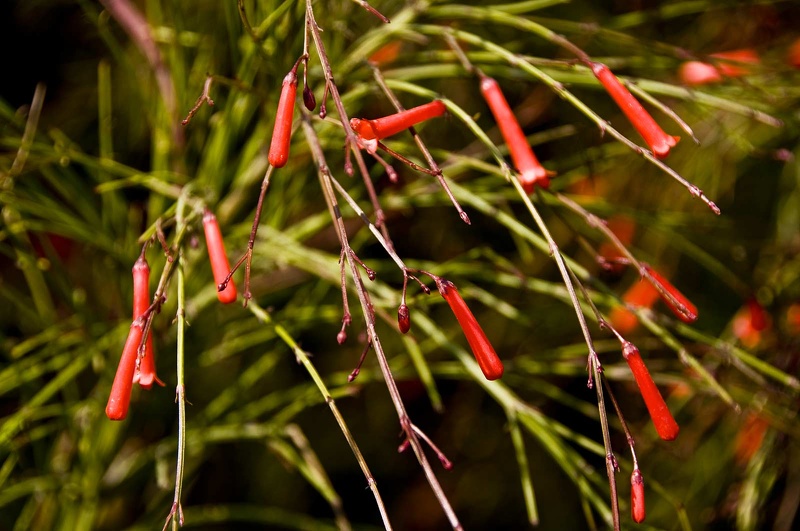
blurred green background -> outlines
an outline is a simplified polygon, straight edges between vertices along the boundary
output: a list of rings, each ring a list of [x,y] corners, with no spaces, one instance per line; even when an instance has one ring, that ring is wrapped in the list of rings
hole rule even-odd
[[[789,49],[800,36],[800,6],[794,1],[530,1],[497,6],[468,1],[479,13],[446,1],[374,2],[393,22],[386,26],[351,0],[336,0],[313,7],[348,115],[374,117],[393,112],[365,60],[381,49],[383,74],[407,108],[441,96],[462,110],[419,128],[473,223],[465,226],[434,179],[394,162],[400,182],[390,183],[382,167],[366,157],[397,252],[409,264],[455,281],[507,366],[502,382],[489,385],[476,376],[461,331],[443,300],[409,283],[412,332],[401,337],[394,323],[402,285],[402,273],[350,208],[342,208],[352,247],[379,277],[367,286],[375,303],[379,334],[411,418],[455,464],[446,472],[428,452],[445,493],[466,529],[523,529],[536,514],[539,530],[609,528],[609,495],[595,391],[587,389],[586,347],[560,277],[526,208],[475,130],[503,149],[502,138],[479,92],[477,79],[464,71],[442,37],[449,29],[473,33],[482,45],[461,43],[472,61],[499,82],[544,166],[559,173],[550,186],[604,219],[622,215],[635,223],[629,250],[667,275],[699,308],[700,319],[690,327],[678,322],[661,303],[628,337],[638,345],[682,430],[676,442],[659,441],[613,335],[598,329],[590,309],[584,308],[609,383],[630,426],[647,487],[648,517],[642,529],[792,529],[800,502],[800,431],[797,424],[800,327],[800,71],[789,64]],[[379,529],[382,521],[363,474],[320,391],[287,343],[296,342],[322,377],[372,471],[395,529],[447,529],[448,523],[410,450],[398,455],[399,423],[372,352],[356,382],[346,383],[366,342],[363,316],[349,282],[353,320],[345,345],[336,344],[342,314],[337,242],[305,135],[295,131],[288,165],[274,173],[266,199],[253,264],[252,306],[218,304],[195,207],[206,204],[218,215],[232,262],[246,250],[282,80],[303,51],[304,1],[243,1],[253,34],[245,30],[236,1],[134,1],[147,22],[175,100],[172,106],[143,51],[99,2],[34,0],[7,3],[0,24],[4,64],[0,97],[0,529],[160,529],[172,504],[177,446],[175,277],[152,330],[162,388],[135,389],[128,419],[111,423],[103,410],[130,322],[131,267],[142,249],[138,239],[161,218],[171,244],[178,193],[190,198],[189,233],[182,246],[186,302],[187,445],[183,499],[187,529]],[[719,218],[659,169],[601,132],[587,116],[497,50],[495,44],[536,68],[636,143],[641,140],[594,78],[566,52],[525,27],[531,20],[564,36],[674,110],[694,129],[699,146],[662,112],[646,105],[669,133],[684,137],[666,162],[721,206]],[[555,239],[606,316],[638,277],[632,268],[610,275],[594,259],[604,237],[547,191],[532,196]],[[676,74],[682,61],[738,48],[753,48],[762,60],[748,75],[691,90]],[[371,217],[373,213],[361,179],[344,175],[343,136],[333,101],[328,101],[329,120],[312,120],[332,173]],[[630,455],[620,423],[608,405],[623,528],[631,528],[629,501]],[[196,101],[210,73],[214,107],[203,106],[187,127],[177,125]],[[319,103],[325,80],[314,46],[307,77]],[[749,298],[765,309],[767,323],[762,331],[746,330]],[[166,261],[157,243],[147,251],[154,289]],[[421,162],[410,135],[399,135],[387,144]]]

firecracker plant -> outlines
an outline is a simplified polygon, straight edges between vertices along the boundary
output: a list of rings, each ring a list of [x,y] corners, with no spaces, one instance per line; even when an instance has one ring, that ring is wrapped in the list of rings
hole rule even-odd
[[[243,0],[198,5],[184,1],[78,0],[76,17],[93,37],[93,100],[76,126],[52,109],[45,84],[37,84],[26,107],[0,98],[0,248],[10,261],[1,271],[7,331],[0,387],[5,406],[0,428],[0,520],[20,529],[106,529],[199,526],[317,529],[424,529],[625,528],[642,523],[669,530],[708,524],[788,529],[799,519],[797,397],[800,392],[800,268],[797,224],[800,189],[797,45],[789,31],[800,10],[780,2],[752,2],[748,30],[724,39],[704,13],[711,10],[734,28],[737,9],[699,1],[611,15],[595,3],[537,0],[514,2],[346,2]],[[768,45],[757,40],[766,21],[773,20]],[[749,227],[749,212],[770,214]],[[703,43],[685,27],[706,29]]]

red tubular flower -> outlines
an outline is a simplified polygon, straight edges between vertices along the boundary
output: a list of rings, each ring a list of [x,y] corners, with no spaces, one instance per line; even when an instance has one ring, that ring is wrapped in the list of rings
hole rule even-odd
[[[129,406],[137,357],[137,353],[143,334],[143,322],[137,319],[132,323],[115,376],[106,408],[106,416],[112,420],[122,420],[126,418]]]
[[[144,315],[150,305],[149,281],[150,269],[144,256],[140,256],[135,263],[132,269],[133,279],[133,320]],[[146,389],[150,389],[154,382],[164,387],[164,384],[156,375],[152,334],[148,334],[145,347],[145,353],[140,364],[139,370],[133,377],[133,383],[139,383],[140,386]]]
[[[224,281],[230,272],[230,267],[220,229],[216,218],[212,212],[206,210],[203,217],[203,223],[207,246],[214,279],[218,287]],[[218,298],[222,303],[227,304],[234,302],[237,297],[237,291],[232,278],[223,291],[217,291]]]
[[[664,440],[674,440],[679,432],[679,427],[670,412],[663,398],[655,384],[637,348],[631,343],[626,341],[623,345],[623,355],[633,375],[658,434]]]
[[[659,297],[659,292],[650,282],[637,281],[627,290],[623,296],[623,301],[629,305],[646,308],[651,308]],[[620,333],[624,335],[634,330],[638,325],[638,319],[635,314],[623,306],[616,306],[611,313],[609,319],[613,327]]]
[[[290,71],[283,80],[281,94],[276,115],[274,128],[268,156],[268,160],[271,165],[277,168],[283,167],[288,161],[292,125],[295,101],[298,82],[297,75],[297,65]]]
[[[535,155],[496,80],[490,77],[482,77],[480,85],[480,90],[498,125],[508,148],[515,167],[520,173],[520,181],[527,194],[533,193],[536,185],[546,188],[550,185],[549,177],[555,174],[543,167]]]
[[[632,519],[637,523],[644,522],[646,513],[645,506],[645,493],[643,477],[638,467],[633,470],[631,477],[631,507]]]
[[[693,304],[665,278],[655,271],[647,264],[642,264],[650,275],[663,300],[674,314],[681,320],[686,323],[691,323],[698,319],[698,311],[695,305]]]
[[[501,361],[479,324],[452,282],[442,279],[438,279],[437,284],[440,293],[450,306],[460,325],[482,371],[487,380],[496,380],[502,376],[504,369]]]
[[[444,103],[438,99],[429,103],[374,120],[355,118],[350,119],[351,128],[365,141],[380,140],[392,136],[426,120],[443,115],[446,110]]]
[[[650,115],[610,70],[603,63],[592,63],[592,72],[597,78],[640,134],[657,158],[666,158],[671,148],[675,146],[681,137],[666,134]]]

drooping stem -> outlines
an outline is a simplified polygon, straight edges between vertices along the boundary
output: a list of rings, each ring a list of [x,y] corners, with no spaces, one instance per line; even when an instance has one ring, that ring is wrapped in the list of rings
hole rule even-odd
[[[304,366],[322,395],[353,453],[367,481],[368,486],[373,494],[383,522],[384,528],[388,531],[392,529],[385,506],[379,491],[377,483],[369,468],[367,463],[345,421],[334,399],[322,378],[312,363],[308,355],[299,346],[283,326],[273,321],[270,315],[254,301],[247,308],[262,322],[273,327],[276,334],[292,351],[299,363]]]
[[[385,217],[360,149],[358,147],[357,137],[350,126],[349,119],[337,87],[321,35],[321,31],[315,19],[311,0],[306,0],[306,13],[307,23],[313,39],[323,71],[326,83],[320,111],[322,114],[328,92],[332,98],[336,107],[345,132],[345,147],[348,161],[351,152],[355,159],[375,212],[375,225],[380,228],[386,241],[391,244],[391,239],[384,223]]]
[[[574,309],[582,332],[589,351],[588,362],[590,384],[594,378],[594,385],[597,394],[599,414],[606,453],[606,466],[611,494],[612,518],[615,531],[619,531],[619,512],[613,461],[614,457],[611,445],[607,414],[604,403],[601,382],[601,367],[597,353],[594,347],[587,323],[578,299],[569,269],[564,260],[557,245],[540,214],[527,195],[515,175],[511,181],[533,217],[536,224],[548,243],[552,255],[560,272]]]
[[[184,472],[186,437],[186,414],[184,346],[185,338],[185,291],[182,256],[179,252],[178,256],[177,281],[177,312],[176,316],[177,332],[177,354],[176,367],[177,379],[175,399],[178,405],[178,429],[177,456],[174,497],[172,507],[166,519],[164,530],[172,520],[174,530],[184,525],[184,516],[181,501]]]
[[[407,413],[398,388],[393,376],[379,337],[377,333],[373,307],[370,297],[364,286],[359,267],[352,255],[338,204],[333,188],[329,171],[321,145],[311,125],[309,116],[304,111],[302,126],[318,169],[318,176],[329,210],[334,213],[334,224],[345,256],[347,260],[366,324],[368,340],[373,348],[402,429],[408,440],[426,477],[453,529],[460,530],[462,527],[429,462]]]

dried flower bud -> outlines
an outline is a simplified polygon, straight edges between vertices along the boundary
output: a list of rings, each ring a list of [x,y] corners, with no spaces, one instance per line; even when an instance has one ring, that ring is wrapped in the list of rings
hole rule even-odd
[[[316,100],[313,91],[307,86],[305,86],[303,92],[303,99],[305,107],[310,111],[313,111],[316,107]]]
[[[411,324],[409,307],[405,304],[401,304],[398,309],[398,323],[400,331],[404,334],[410,330]]]

